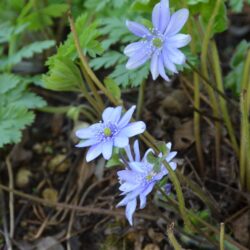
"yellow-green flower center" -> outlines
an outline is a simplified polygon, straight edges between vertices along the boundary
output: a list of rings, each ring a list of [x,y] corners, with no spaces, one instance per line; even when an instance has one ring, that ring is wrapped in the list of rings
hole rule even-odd
[[[158,38],[154,38],[153,41],[153,45],[157,48],[161,48],[163,43],[162,39]]]
[[[111,129],[107,127],[106,128],[105,127],[103,131],[105,136],[108,137],[112,134]]]
[[[152,181],[153,176],[150,174],[146,176],[146,180],[150,181],[151,179]]]

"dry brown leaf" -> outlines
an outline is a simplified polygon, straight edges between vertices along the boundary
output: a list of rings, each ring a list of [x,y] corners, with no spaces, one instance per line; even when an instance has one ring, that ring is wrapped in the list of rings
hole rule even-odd
[[[188,120],[188,121],[184,123],[179,127],[175,130],[173,140],[174,138],[174,145],[176,150],[185,150],[193,144],[195,140],[193,130],[193,122],[192,120]]]
[[[248,243],[250,235],[249,234],[248,223],[249,225],[250,210],[248,210],[239,217],[232,222],[232,225],[235,238],[242,244],[245,245]]]
[[[148,244],[142,249],[145,250],[160,250],[159,246],[154,244]]]

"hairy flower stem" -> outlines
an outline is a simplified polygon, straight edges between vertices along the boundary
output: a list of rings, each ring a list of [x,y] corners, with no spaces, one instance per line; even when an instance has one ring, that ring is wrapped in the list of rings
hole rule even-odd
[[[85,79],[93,94],[97,102],[97,103],[101,110],[105,109],[104,108],[104,104],[103,101],[101,97],[98,93],[96,88],[89,76],[85,69],[86,68],[84,68],[82,63],[80,63],[80,67],[84,76]]]
[[[249,74],[250,68],[250,51],[249,49],[247,56],[244,66],[243,75],[241,85],[241,96],[240,100],[241,120],[241,134],[240,155],[240,178],[241,186],[249,191],[250,191],[250,160],[248,155],[250,151],[250,136],[249,132],[250,126],[248,116],[249,116],[250,94],[249,82],[250,78]]]
[[[201,60],[201,67],[203,75],[208,79],[209,74],[208,73],[208,63],[207,65],[208,52],[209,42],[213,27],[215,19],[218,13],[222,0],[217,0],[210,19],[209,20],[207,27],[205,31],[204,38],[202,43]],[[215,121],[215,157],[216,161],[215,168],[216,166],[215,173],[218,177],[218,173],[217,169],[219,165],[220,159],[220,148],[221,132],[220,123]],[[213,90],[210,86],[207,86],[207,91],[209,95],[212,105],[213,109],[213,113],[215,117],[219,117],[219,109],[216,96],[214,91]]]
[[[171,244],[175,250],[181,250],[183,249],[176,239],[173,230],[174,232],[174,223],[173,223],[169,225],[167,229],[167,232],[168,238]]]
[[[201,119],[201,115],[195,110],[200,110],[200,90],[199,75],[195,72],[193,72],[194,92],[194,121],[194,129],[195,143],[196,151],[198,159],[198,166],[196,166],[198,172],[202,177],[204,174],[204,169],[205,167],[204,162],[204,158],[202,150],[201,136],[200,125]],[[193,16],[188,22],[188,30],[192,37],[195,37],[194,30],[193,32],[191,21],[195,22]],[[194,55],[196,54],[196,40],[192,38],[190,45],[191,50]],[[184,6],[187,5],[186,1],[183,1]]]
[[[72,110],[72,106],[64,106],[58,107],[50,106],[46,106],[46,107],[35,109],[42,112],[58,114],[66,114],[71,108]],[[96,114],[93,114],[93,110],[90,107],[83,105],[78,106],[82,109],[78,110],[87,118],[92,122],[96,121]]]
[[[219,249],[219,245],[217,240],[215,240],[212,234],[217,235],[217,236],[220,234],[220,230],[216,227],[212,225],[206,221],[201,218],[201,217],[191,210],[187,209],[185,209],[186,213],[191,217],[195,219],[200,224],[204,227],[206,228],[206,230],[202,230],[201,231],[200,226],[193,226],[195,227],[197,232],[198,232],[202,235],[210,242],[213,244]],[[178,209],[179,205],[178,202],[165,193],[162,189],[157,186],[162,195],[165,197],[169,204],[171,204],[173,208]],[[234,240],[226,234],[224,236],[225,240],[226,240],[236,247],[241,250],[247,250],[247,248],[243,246]]]
[[[224,223],[221,223],[220,226],[220,250],[224,250],[225,248],[224,247],[224,243],[225,231],[225,227]]]
[[[99,80],[94,73],[88,64],[86,59],[82,52],[78,36],[76,30],[75,25],[71,14],[69,11],[68,16],[71,30],[77,51],[80,59],[83,66],[90,78],[99,89],[103,91],[103,92],[109,99],[113,104],[117,105],[117,101],[113,96],[105,87]]]
[[[228,131],[229,137],[233,148],[237,156],[239,157],[239,148],[234,131],[234,129],[228,112],[227,105],[226,101],[221,97],[219,95],[219,102],[222,114],[226,127]],[[222,75],[219,58],[217,47],[215,41],[213,41],[212,44],[212,59],[213,69],[215,74],[216,84],[217,82],[217,87],[220,91],[224,93]]]
[[[139,120],[142,112],[144,101],[144,96],[146,84],[146,83],[145,79],[141,84],[139,88],[139,94],[137,104],[136,116],[136,120]]]
[[[223,93],[219,90],[218,91],[217,87],[212,84],[209,80],[209,79],[204,76],[193,64],[188,61],[186,61],[186,63],[193,71],[199,75],[199,77],[204,81],[200,82],[202,83],[206,86],[210,86],[217,94],[232,104],[232,105],[237,106],[238,106],[238,104],[228,97]]]
[[[200,176],[203,176],[204,174],[205,165],[204,164],[204,159],[202,150],[201,135],[200,126],[201,118],[200,120],[200,115],[198,112],[194,111],[194,129],[195,143],[196,151],[198,159],[198,165],[197,169]],[[194,108],[197,110],[201,109],[200,108],[200,89],[199,78],[198,74],[194,72],[193,74],[194,88]]]

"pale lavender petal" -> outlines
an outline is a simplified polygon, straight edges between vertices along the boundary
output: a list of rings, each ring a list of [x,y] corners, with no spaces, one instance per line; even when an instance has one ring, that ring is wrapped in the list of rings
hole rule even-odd
[[[167,195],[170,195],[172,186],[170,183],[167,183],[164,188],[165,191]]]
[[[191,41],[191,37],[190,35],[182,34],[177,34],[175,35],[170,37],[165,40],[165,47],[166,45],[168,49],[168,46],[170,46],[174,48],[180,48],[185,46]]]
[[[165,158],[167,162],[169,162],[176,156],[177,152],[175,151],[173,151],[169,153],[166,158]]]
[[[102,118],[105,123],[108,123],[110,120],[110,116],[111,118],[113,111],[114,113],[114,108],[113,107],[109,107],[105,109],[102,114]]]
[[[151,61],[150,68],[153,80],[157,80],[155,79],[159,76],[158,63],[158,59],[159,55],[157,50],[156,53],[155,51],[151,59]]]
[[[166,49],[163,49],[162,51],[164,62],[165,67],[170,71],[176,73],[177,73],[177,71],[176,67],[169,58],[169,54],[168,56]]]
[[[114,145],[117,147],[122,148],[126,147],[129,143],[128,137],[124,136],[119,136],[119,135],[115,137],[114,140]]]
[[[146,27],[141,24],[131,21],[127,20],[126,23],[126,25],[131,32],[135,35],[139,37],[143,37],[142,38],[147,36],[151,34],[150,33],[149,31]]]
[[[81,141],[75,146],[80,148],[81,147],[86,147],[94,145],[100,142],[95,138],[92,138],[84,141]]]
[[[136,196],[138,196],[143,190],[143,188],[139,188],[135,189],[136,190],[130,192],[127,194],[126,195],[116,206],[117,207],[123,206],[125,205],[132,200],[136,198]]]
[[[137,183],[126,182],[122,184],[119,188],[119,190],[125,192],[129,192],[133,190],[138,187],[139,184]]]
[[[119,106],[115,108],[114,109],[111,115],[110,120],[112,123],[117,123],[119,120],[121,116],[122,108],[122,106]]]
[[[110,122],[115,123],[120,119],[122,108],[122,106],[119,106],[114,108],[110,107],[106,108],[103,112],[102,117],[103,121],[106,123]]]
[[[133,122],[129,124],[120,131],[119,136],[130,137],[143,133],[145,131],[146,127],[145,123],[141,121],[137,121],[139,122]]]
[[[133,55],[141,50],[145,45],[145,43],[141,41],[137,42],[135,42],[130,44],[126,46],[124,50],[124,54],[129,57],[133,56]]]
[[[152,15],[152,22],[155,28],[162,33],[164,32],[170,19],[170,12],[169,5],[168,1],[164,0],[162,0],[160,3],[156,4],[153,10]]]
[[[173,63],[180,65],[184,64],[186,59],[185,55],[179,50],[176,48],[171,48],[169,45],[166,50],[167,50],[167,52],[169,55],[169,57]]]
[[[131,200],[129,203],[128,203],[126,207],[126,211],[125,213],[128,220],[131,226],[133,225],[133,218],[132,218],[136,208],[136,199]]]
[[[102,152],[103,143],[98,143],[100,144],[97,144],[93,146],[91,146],[87,153],[86,157],[86,161],[89,162],[94,159],[98,157]]]
[[[149,52],[144,48],[145,49],[140,50],[133,54],[133,56],[129,58],[129,59],[126,65],[126,68],[130,70],[133,69],[135,69],[139,67],[145,63],[147,62],[150,57],[151,56]]]
[[[166,74],[164,66],[163,57],[162,53],[159,58],[158,65],[159,73],[164,80],[169,81],[170,81],[170,80]]]
[[[167,149],[170,151],[172,147],[172,143],[170,142],[169,141],[166,145]]]
[[[83,139],[88,139],[95,136],[95,135],[97,131],[100,127],[100,126],[99,122],[98,124],[94,124],[86,128],[82,128],[77,130],[75,133],[78,138]]]
[[[153,183],[150,183],[147,187],[142,193],[144,196],[147,196],[152,190],[155,184],[155,182],[151,182]]]
[[[129,166],[131,169],[132,170],[139,173],[143,173],[145,172],[144,165],[142,162],[131,162],[130,161]]]
[[[141,209],[145,208],[146,204],[146,196],[144,194],[140,194],[140,209]]]
[[[132,155],[130,145],[128,145],[124,148],[126,153],[129,160],[130,161],[134,161]]]
[[[147,162],[147,156],[150,152],[154,153],[153,148],[152,150],[151,148],[147,150],[144,155],[142,160],[143,162]]]
[[[129,122],[131,119],[136,107],[134,104],[122,117],[118,123],[118,127],[121,128],[125,127]]]
[[[186,22],[188,18],[189,14],[189,13],[188,9],[180,9],[172,15],[169,22],[165,32],[164,35],[168,35],[166,36],[177,34],[182,28]]]
[[[117,174],[120,179],[120,180],[132,183],[136,183],[136,179],[134,177],[135,175],[133,171],[129,170],[121,170],[117,172]]]
[[[177,167],[177,164],[174,162],[170,162],[169,164],[173,171],[175,171]]]
[[[138,140],[137,139],[134,143],[134,149],[135,157],[135,161],[138,161],[139,163],[140,159],[140,153]]]
[[[107,141],[103,143],[102,152],[104,159],[109,160],[111,157],[112,156],[113,142],[112,140],[108,141]]]

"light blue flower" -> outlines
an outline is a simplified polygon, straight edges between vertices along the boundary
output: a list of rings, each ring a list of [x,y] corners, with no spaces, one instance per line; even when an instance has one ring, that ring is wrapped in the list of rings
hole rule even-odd
[[[134,122],[130,122],[133,113],[136,107],[132,106],[122,117],[122,108],[123,107],[119,106],[115,108],[109,107],[104,110],[102,116],[103,121],[92,125],[87,128],[83,128],[76,131],[76,136],[83,140],[75,146],[77,147],[90,147],[87,153],[86,158],[87,162],[88,162],[98,157],[101,153],[106,160],[111,159],[113,147],[117,147],[122,148],[126,147],[129,143],[129,138],[142,133],[145,131],[146,127],[145,123],[141,121]]]
[[[175,64],[180,65],[184,64],[186,59],[185,55],[178,49],[185,46],[191,41],[190,35],[182,34],[178,34],[188,19],[189,11],[186,9],[181,9],[171,15],[170,12],[168,0],[161,0],[160,3],[156,4],[152,13],[153,30],[150,30],[141,24],[127,20],[126,24],[129,30],[135,35],[143,39],[137,42],[132,43],[125,47],[124,52],[129,58],[125,68],[129,69],[133,69],[137,68],[145,63],[151,58],[151,63],[150,68],[153,80],[155,80],[159,75],[167,81],[170,81],[165,71],[165,68],[174,73],[178,73]]]
[[[149,152],[154,152],[150,148],[145,154],[141,160],[138,141],[136,140],[134,144],[134,152],[135,156],[133,156],[129,146],[125,148],[129,161],[127,163],[127,169],[123,170],[117,172],[119,180],[121,185],[119,189],[125,197],[118,203],[117,207],[122,206],[126,206],[126,216],[131,226],[133,223],[133,213],[135,212],[137,204],[137,199],[139,196],[140,204],[140,209],[143,209],[146,205],[146,199],[147,195],[151,192],[155,184],[168,174],[166,167],[162,164],[159,171],[155,172],[153,164],[150,164],[147,160],[147,156]],[[166,144],[168,151],[167,157],[165,159],[169,164],[174,171],[176,168],[176,163],[171,161],[176,156],[176,152],[170,152],[171,148],[171,142]],[[159,154],[159,158],[163,155]]]

